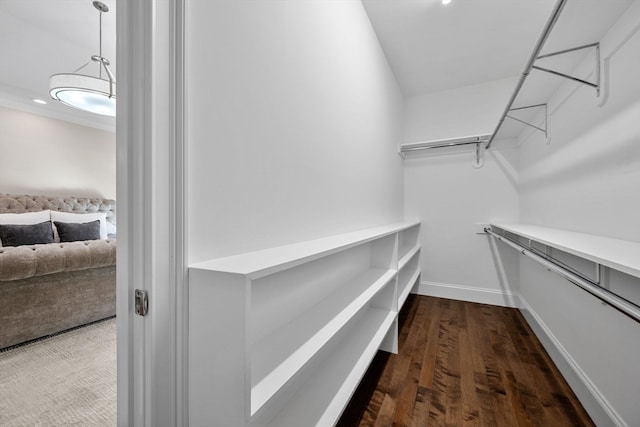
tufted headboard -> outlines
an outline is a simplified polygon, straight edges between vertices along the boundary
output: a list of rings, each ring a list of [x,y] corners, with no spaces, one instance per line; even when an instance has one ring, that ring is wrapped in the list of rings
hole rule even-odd
[[[115,225],[116,223],[116,211],[115,200],[96,198],[71,197],[39,196],[4,194],[0,193],[0,213],[21,213],[45,210],[49,210],[65,212],[80,213],[106,212],[107,221]]]

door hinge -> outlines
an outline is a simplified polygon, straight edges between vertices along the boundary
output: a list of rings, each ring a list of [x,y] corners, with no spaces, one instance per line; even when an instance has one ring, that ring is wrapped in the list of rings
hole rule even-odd
[[[145,290],[135,289],[135,313],[141,316],[146,316],[148,312],[149,305],[147,292]]]

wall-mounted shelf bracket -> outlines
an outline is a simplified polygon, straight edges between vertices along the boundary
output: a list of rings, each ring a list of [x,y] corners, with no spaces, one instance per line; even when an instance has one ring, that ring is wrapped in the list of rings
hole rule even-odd
[[[598,97],[600,94],[600,49],[599,42],[589,44],[573,48],[563,50],[543,55],[537,56],[536,60],[569,53],[572,52],[585,49],[594,48],[595,50],[595,76],[596,82],[590,82],[586,80],[578,78],[574,76],[557,71],[535,65],[531,66],[534,69],[545,72],[571,80],[595,88]]]
[[[596,281],[597,285],[605,287],[604,280],[606,271],[605,270],[605,266],[599,263],[596,263]]]
[[[484,164],[484,150],[481,149],[481,144],[479,141],[477,144],[476,142],[475,155],[474,159],[473,164],[472,163],[473,168],[477,169],[481,168]]]
[[[521,119],[512,116],[508,114],[504,116],[526,125],[542,132],[545,134],[545,138],[548,138],[548,115],[547,104],[545,103],[543,104],[538,104],[527,106],[509,109],[508,111],[515,111],[536,108],[544,107],[545,115],[544,128],[540,127]]]

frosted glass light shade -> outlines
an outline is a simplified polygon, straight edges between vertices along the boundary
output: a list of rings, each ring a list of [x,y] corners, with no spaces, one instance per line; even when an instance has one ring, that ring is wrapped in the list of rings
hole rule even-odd
[[[77,74],[55,74],[50,77],[50,93],[51,97],[71,107],[97,114],[114,117],[116,113],[116,84],[112,82],[112,96],[109,98],[110,90],[110,81],[94,77]]]

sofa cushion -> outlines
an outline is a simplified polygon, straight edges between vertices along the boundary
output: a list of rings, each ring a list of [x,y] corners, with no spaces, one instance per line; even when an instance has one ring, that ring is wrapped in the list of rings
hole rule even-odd
[[[53,243],[53,232],[50,221],[46,221],[41,223],[28,225],[24,224],[0,224],[0,238],[3,246],[15,246],[39,244]]]
[[[66,271],[74,271],[97,267],[111,266],[116,264],[116,240],[94,240],[93,241],[58,243],[52,243],[48,244],[0,248],[0,281],[7,281],[32,277]]]
[[[67,242],[91,240],[96,240],[100,239],[100,219],[85,223],[69,223],[54,221],[54,224],[59,234],[60,242]]]

